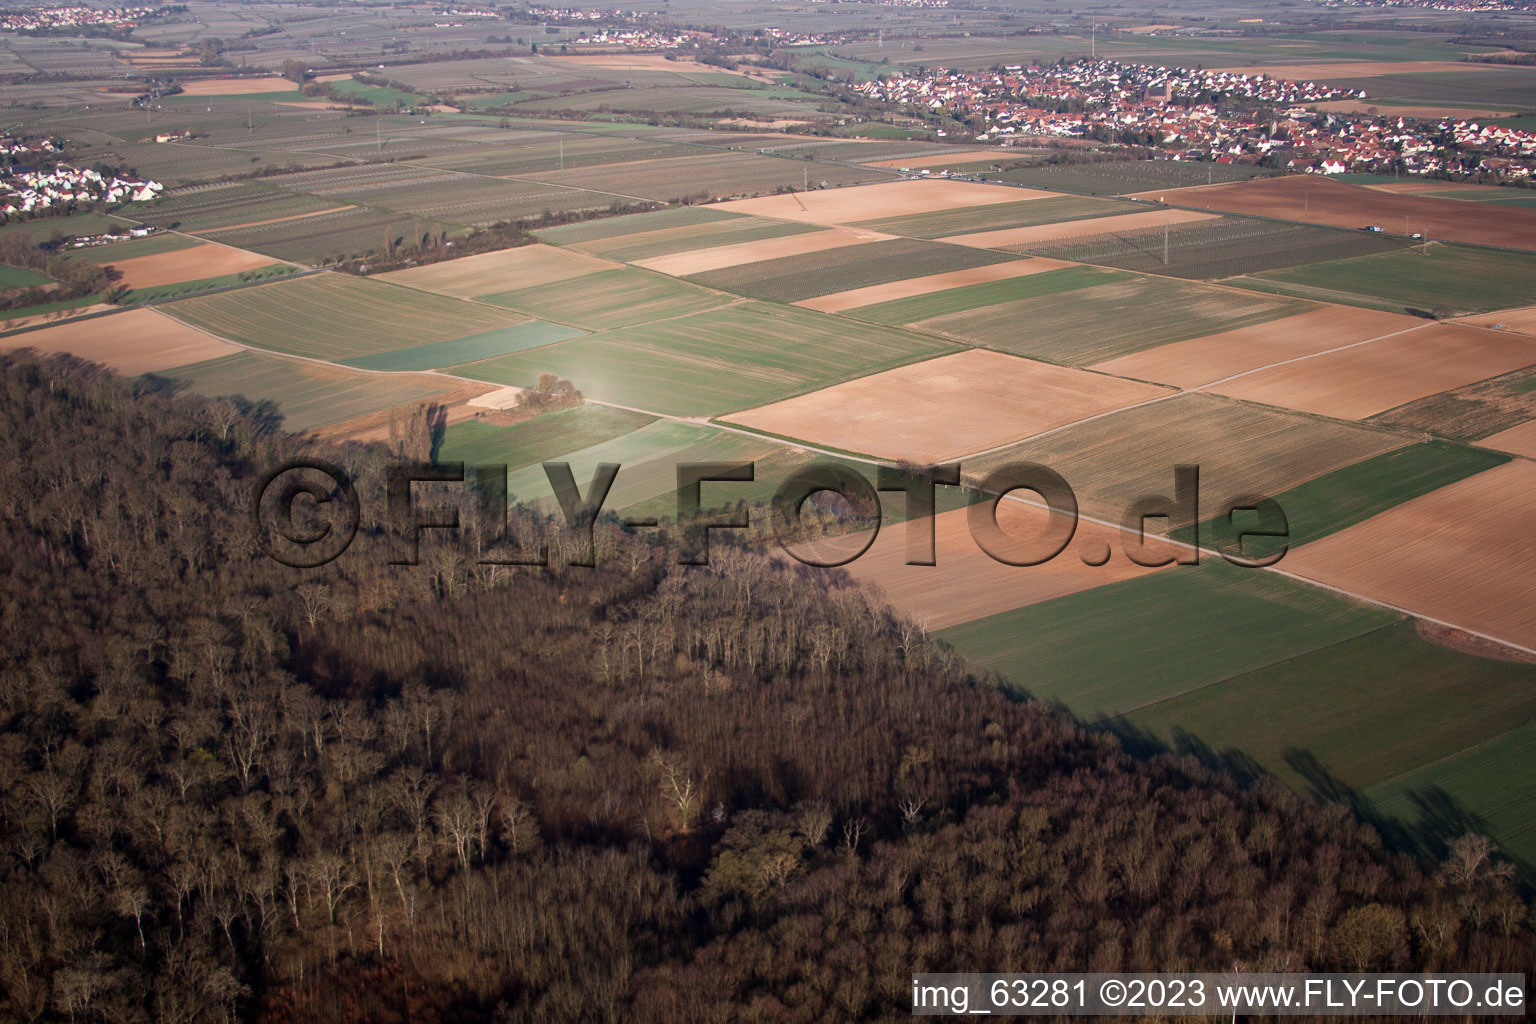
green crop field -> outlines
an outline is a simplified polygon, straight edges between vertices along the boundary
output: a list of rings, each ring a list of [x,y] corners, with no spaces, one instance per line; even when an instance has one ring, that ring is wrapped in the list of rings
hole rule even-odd
[[[154,236],[76,250],[68,250],[63,254],[65,258],[100,265],[106,265],[144,256],[155,255],[190,248],[200,244],[196,239],[173,233],[162,233]]]
[[[845,311],[843,315],[874,322],[896,325],[913,323],[1005,303],[1062,293],[1103,284],[1121,277],[1113,272],[1091,267],[1071,267],[951,289],[889,301]]]
[[[1207,559],[1198,566],[1179,567],[1009,611],[941,631],[938,638],[980,666],[999,672],[1011,686],[1038,699],[1065,704],[1075,715],[1089,720],[1124,713],[1198,692],[1222,680],[1354,637],[1392,622],[1395,616],[1261,570],[1234,568],[1218,559]]]
[[[1516,426],[1536,416],[1536,367],[1529,367],[1421,399],[1373,416],[1367,421],[1410,429],[1426,431],[1461,440],[1476,441]]]
[[[293,281],[238,290],[176,302],[161,308],[180,319],[218,335],[256,347],[326,359],[347,359],[463,337],[523,322],[526,318],[479,304],[426,293],[391,284],[324,272]]]
[[[787,236],[819,230],[815,225],[743,217],[592,241],[574,246],[579,251],[609,259],[625,262],[654,258],[693,250]]]
[[[1347,528],[1402,503],[1509,461],[1508,455],[1444,441],[1429,441],[1390,451],[1334,471],[1273,496],[1288,517],[1289,535],[1283,542],[1292,549]],[[1202,524],[1200,542],[1221,551],[1234,550],[1235,526],[1224,516]],[[1243,554],[1260,559],[1278,550],[1282,545],[1274,539],[1255,537],[1244,542]],[[1175,530],[1176,539],[1191,541],[1189,529]],[[1239,530],[1245,521],[1240,515],[1236,525]]]
[[[572,280],[483,296],[483,301],[594,330],[608,330],[712,309],[732,301],[732,297],[644,270],[626,267],[602,271]]]
[[[1239,291],[1153,277],[1119,277],[1110,283],[1063,293],[1002,304],[920,322],[923,330],[1002,351],[1073,365],[1088,365],[1160,345],[1209,335],[1301,313],[1313,306],[1290,298],[1249,295]]]
[[[772,442],[703,426],[659,420],[618,437],[560,453],[558,461],[568,462],[575,480],[585,489],[598,463],[617,463],[621,468],[604,505],[605,511],[617,511],[659,498],[674,514],[678,464],[690,462],[737,462],[757,460],[779,447]],[[508,473],[508,492],[549,512],[558,508],[542,465],[532,464]],[[702,501],[705,506],[736,500],[744,484],[703,484]]]
[[[583,244],[633,234],[728,220],[747,220],[746,216],[705,207],[683,206],[538,230],[535,234],[544,243],[579,247]]]
[[[1019,251],[1052,258],[1193,279],[1214,279],[1343,258],[1404,249],[1407,240],[1375,233],[1333,229],[1242,218],[1222,218],[1218,220],[1175,226],[1166,235],[1161,227],[1075,241],[1019,247]]]
[[[606,138],[572,134],[563,139],[551,134],[543,134],[535,141],[520,140],[512,146],[482,145],[470,150],[427,155],[420,163],[498,176],[536,175],[545,172],[675,156],[695,155],[711,152],[707,149],[661,140],[639,140],[627,138]]]
[[[712,287],[774,301],[791,302],[846,290],[1009,261],[1018,257],[988,250],[917,240],[900,239],[872,242],[739,265],[690,276],[689,280]]]
[[[471,465],[502,464],[514,469],[537,464],[617,438],[655,422],[655,417],[601,405],[585,404],[507,426],[497,426],[474,420],[451,425],[446,429],[439,457],[442,461],[462,461]]]
[[[1037,461],[1052,467],[1070,482],[1083,512],[1118,523],[1131,502],[1145,495],[1172,494],[1175,465],[1192,464],[1200,466],[1202,518],[1223,513],[1228,501],[1247,494],[1280,495],[1311,479],[1404,445],[1402,437],[1373,429],[1195,393],[1187,393],[1085,421],[966,461],[963,466],[967,479],[976,479],[1012,461]],[[1148,530],[1166,529],[1153,520]]]
[[[458,382],[448,378],[419,375],[381,376],[249,351],[163,371],[158,375],[186,382],[193,391],[210,397],[239,396],[254,404],[269,403],[283,418],[283,428],[290,431],[310,430],[399,405],[421,402],[454,390]]]
[[[218,231],[204,230],[202,236],[230,245],[286,260],[313,265],[332,259],[382,250],[387,241],[397,245],[409,244],[424,226],[422,221],[400,213],[366,207],[343,208],[297,219]]]
[[[203,231],[339,208],[343,203],[317,196],[298,193],[254,183],[234,183],[189,188],[166,194],[154,202],[136,209],[135,216],[146,222],[187,231]]]
[[[1536,870],[1536,791],[1528,782],[1536,776],[1536,722],[1528,721],[1511,730],[1461,752],[1414,769],[1365,790],[1363,795],[1378,815],[1414,824],[1445,840],[1470,831],[1491,836],[1504,854],[1520,860],[1529,878]]]
[[[618,330],[475,364],[461,369],[469,377],[530,387],[541,372],[555,372],[595,400],[668,414],[689,416],[730,412],[951,351],[946,343],[899,330],[870,326],[791,307],[746,303],[658,323]]]
[[[1239,181],[1275,173],[1258,167],[1197,162],[1156,160],[1152,161],[1049,165],[1022,168],[983,175],[990,180],[1001,180],[1029,186],[1096,195],[1120,195],[1162,188],[1175,188],[1216,182]]]
[[[392,371],[424,370],[459,365],[572,339],[587,333],[579,329],[537,320],[533,320],[459,338],[342,360],[344,364],[362,369]]]
[[[891,176],[882,170],[815,163],[751,153],[713,152],[706,155],[648,160],[634,163],[554,172],[540,172],[537,180],[628,197],[672,201],[692,196],[727,197],[765,193],[781,187],[799,190],[809,183],[810,187],[888,180]]]
[[[64,217],[49,217],[0,225],[0,236],[22,235],[36,242],[45,242],[56,236],[83,236],[99,234],[111,228],[121,229],[125,226],[124,221],[108,217],[103,214],[88,212]]]
[[[44,274],[32,270],[4,265],[0,265],[0,289],[19,288],[45,284],[52,280]]]
[[[1476,657],[1420,639],[1410,619],[1290,658],[1130,715],[1131,724],[1162,738],[1184,729],[1215,749],[1236,749],[1291,783],[1310,782],[1300,770],[1313,758],[1335,779],[1354,789],[1369,787],[1464,750],[1528,720],[1536,710],[1536,666]],[[1379,620],[1386,612],[1361,612],[1363,617]]]
[[[1059,196],[952,210],[945,210],[859,222],[854,226],[890,234],[927,239],[985,231],[1089,219],[1104,216],[1137,212],[1137,207],[1129,203],[1072,196]]]
[[[236,285],[287,277],[300,272],[298,268],[288,264],[276,264],[271,266],[219,276],[144,288],[131,289],[118,300],[119,304],[128,305],[163,301],[174,298],[187,297]]]
[[[1536,299],[1536,255],[1435,243],[1425,256],[1421,247],[1239,277],[1228,283],[1256,290],[1390,310],[1426,313],[1444,305],[1460,313],[1483,312],[1529,304]]]

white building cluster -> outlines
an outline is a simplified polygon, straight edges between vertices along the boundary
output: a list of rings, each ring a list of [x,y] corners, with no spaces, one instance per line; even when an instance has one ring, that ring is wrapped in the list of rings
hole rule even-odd
[[[146,18],[166,13],[167,8],[162,6],[121,6],[101,8],[84,6],[62,6],[58,7],[42,7],[0,15],[0,31],[29,31],[97,26],[131,26]]]
[[[160,182],[104,176],[92,169],[79,169],[60,164],[51,169],[8,172],[0,176],[0,213],[7,217],[40,212],[44,210],[102,203],[109,205],[153,200],[165,188]]]

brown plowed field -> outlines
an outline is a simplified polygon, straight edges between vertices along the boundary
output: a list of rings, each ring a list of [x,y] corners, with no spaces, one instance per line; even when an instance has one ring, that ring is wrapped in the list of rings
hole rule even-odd
[[[379,275],[379,279],[423,290],[461,298],[469,298],[522,288],[547,285],[621,266],[603,259],[547,245],[536,244],[491,252]]]
[[[806,233],[698,249],[634,261],[634,265],[674,276],[684,276],[753,263],[878,241],[891,240],[894,236],[854,228],[836,228],[831,230]]]
[[[1440,241],[1458,241],[1536,251],[1536,210],[1419,196],[1396,195],[1315,175],[1291,175],[1232,183],[1139,193],[1141,198],[1162,199],[1179,206],[1264,216],[1323,225],[1360,228],[1377,224],[1392,232],[1401,232],[1406,216],[1410,229]]]
[[[899,614],[937,630],[1019,607],[1050,600],[1160,570],[1141,567],[1124,556],[1120,530],[1080,519],[1071,543],[1061,555],[1042,565],[1017,568],[995,561],[976,545],[970,533],[967,508],[939,514],[935,519],[935,566],[907,566],[907,523],[884,525],[870,549],[844,569],[859,583],[878,592]],[[1027,540],[1044,532],[1048,512],[1022,501],[1005,500],[998,505],[998,523],[1007,534]],[[828,561],[830,551],[854,552],[867,540],[867,533],[815,546],[817,556]],[[1110,546],[1111,560],[1100,566],[1086,566],[1081,553]],[[1159,544],[1149,538],[1147,551],[1155,553]],[[886,500],[902,501],[901,495],[889,495]],[[1024,498],[1035,499],[1029,492],[1017,492]]]
[[[281,77],[273,77],[238,79],[203,79],[182,83],[182,95],[194,97],[246,95],[291,91],[298,93],[299,87],[294,81]]]
[[[1328,306],[1294,316],[1145,350],[1094,365],[1095,370],[1189,389],[1264,366],[1400,331],[1425,326],[1421,318],[1351,307]]]
[[[796,305],[824,312],[839,312],[882,302],[982,283],[1030,275],[1075,265],[1041,257],[994,264],[865,287],[799,301]]]
[[[1492,435],[1476,443],[1482,446],[1531,458],[1536,460],[1536,418],[1517,426]]]
[[[1374,342],[1262,370],[1210,388],[1216,393],[1343,419],[1361,419],[1431,395],[1536,363],[1536,341],[1525,336],[1451,324],[1435,324]]]
[[[718,210],[826,225],[844,224],[877,219],[1053,196],[1051,192],[939,179],[891,182],[761,197],[718,204]]]
[[[1488,327],[1499,325],[1498,329],[1536,336],[1536,306],[1509,309],[1467,318],[1457,322]]]
[[[1536,493],[1536,463],[1516,460],[1404,503],[1355,526],[1289,553],[1281,566],[1288,571],[1525,647],[1536,646],[1536,548],[1531,541],[1531,496]]]
[[[1024,439],[1047,429],[1171,393],[1167,388],[977,349],[905,366],[732,415],[731,422],[848,451],[922,463],[940,462]]]
[[[84,320],[66,321],[48,328],[0,339],[0,349],[32,348],[46,354],[67,353],[111,367],[127,377],[194,363],[239,352],[240,348],[149,308],[139,308],[112,315]]]
[[[121,275],[117,283],[132,289],[142,289],[218,277],[274,265],[281,261],[265,255],[214,243],[209,243],[189,248],[123,260],[111,264]]]
[[[1153,210],[1050,224],[1012,228],[946,237],[937,241],[983,248],[1013,248],[1046,243],[1071,238],[1083,238],[1123,232],[1146,231],[1162,227],[1165,223],[1172,226],[1216,219],[1216,215],[1184,210]]]

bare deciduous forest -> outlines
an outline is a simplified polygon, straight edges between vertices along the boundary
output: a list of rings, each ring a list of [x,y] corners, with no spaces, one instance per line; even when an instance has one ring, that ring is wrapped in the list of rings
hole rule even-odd
[[[838,1022],[906,1019],[913,971],[1525,969],[1536,963],[1531,910],[1485,839],[1459,838],[1438,864],[1393,852],[1342,807],[1315,807],[1271,780],[1246,785],[1188,758],[1139,759],[1038,703],[1019,703],[835,576],[806,574],[742,548],[717,543],[710,567],[679,567],[669,545],[602,525],[598,568],[486,569],[460,548],[424,545],[421,566],[388,566],[367,508],[358,548],[323,570],[290,570],[262,554],[250,519],[251,492],[266,469],[299,453],[344,463],[364,485],[382,476],[383,449],[331,448],[275,431],[269,416],[114,378],[82,363],[21,355],[0,360],[4,588],[0,682],[0,1018],[19,1021],[219,1021]],[[550,528],[514,511],[526,533]]]

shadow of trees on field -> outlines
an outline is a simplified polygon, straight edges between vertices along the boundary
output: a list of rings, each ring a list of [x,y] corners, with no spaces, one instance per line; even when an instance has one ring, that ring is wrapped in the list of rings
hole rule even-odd
[[[1439,786],[1429,786],[1406,793],[1412,814],[1391,814],[1334,774],[1314,752],[1300,748],[1289,748],[1284,755],[1286,766],[1302,780],[1302,786],[1290,786],[1315,803],[1344,805],[1358,819],[1375,829],[1388,849],[1415,856],[1444,859],[1451,841],[1468,833],[1491,834],[1487,820]],[[1055,710],[1089,729],[1114,736],[1130,755],[1144,760],[1164,756],[1193,758],[1208,770],[1230,776],[1246,788],[1273,774],[1248,754],[1236,748],[1218,749],[1190,731],[1176,728],[1167,740],[1139,727],[1120,714],[1087,721],[1058,701],[1047,701]],[[1536,895],[1536,866],[1501,849],[1501,854],[1515,865],[1521,887],[1527,897]],[[1000,688],[1020,699],[1039,699],[999,676]]]

